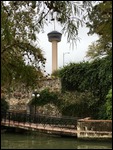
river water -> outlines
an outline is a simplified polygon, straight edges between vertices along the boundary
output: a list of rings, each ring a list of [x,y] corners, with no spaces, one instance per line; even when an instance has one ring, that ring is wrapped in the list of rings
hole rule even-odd
[[[87,141],[79,140],[73,137],[74,138],[67,137],[53,136],[47,135],[49,134],[39,133],[35,134],[29,133],[19,134],[21,133],[1,133],[1,149],[112,149],[112,141]]]

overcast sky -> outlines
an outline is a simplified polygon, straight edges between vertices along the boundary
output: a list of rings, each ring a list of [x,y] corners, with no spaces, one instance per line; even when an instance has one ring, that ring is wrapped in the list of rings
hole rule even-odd
[[[84,57],[86,56],[86,52],[88,49],[88,45],[90,45],[90,44],[98,39],[98,36],[96,34],[91,36],[88,36],[87,34],[89,30],[89,29],[84,27],[79,29],[79,35],[80,41],[77,41],[77,46],[74,47],[74,49],[70,48],[70,44],[68,43],[67,42],[67,37],[63,35],[62,34],[61,42],[58,42],[58,68],[64,67],[63,66],[63,64],[66,65],[70,63],[71,62],[80,62],[84,60],[88,60]],[[38,35],[38,41],[42,50],[43,50],[44,55],[47,60],[46,61],[46,65],[45,69],[47,73],[51,74],[52,70],[52,46],[51,42],[48,41],[48,36],[46,35],[50,32],[54,30],[54,24],[50,24],[47,26],[45,26],[44,30],[45,31],[39,34]],[[58,25],[55,24],[55,30],[59,32],[61,32],[61,30],[62,28]],[[63,53],[65,53],[64,56],[63,58]],[[68,51],[69,53],[69,54],[67,53]]]

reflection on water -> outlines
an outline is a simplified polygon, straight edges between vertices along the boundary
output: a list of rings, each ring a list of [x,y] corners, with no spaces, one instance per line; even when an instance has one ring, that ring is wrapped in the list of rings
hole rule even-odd
[[[112,149],[112,142],[110,141],[82,141],[75,138],[69,138],[57,136],[52,136],[45,134],[38,133],[37,135],[31,134],[25,133],[27,134],[13,133],[5,133],[1,134],[1,149]]]

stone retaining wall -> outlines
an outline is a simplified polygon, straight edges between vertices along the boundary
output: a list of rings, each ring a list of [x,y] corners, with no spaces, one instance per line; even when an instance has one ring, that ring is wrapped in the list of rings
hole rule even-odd
[[[78,119],[77,126],[78,135],[77,133],[78,138],[87,139],[87,138],[90,139],[94,139],[103,138],[101,139],[105,138],[103,139],[108,138],[112,138],[112,120],[94,120],[80,119],[79,121]]]
[[[32,93],[33,93],[35,89],[34,90],[31,88],[26,88],[24,84],[18,85],[18,84],[14,87],[10,87],[10,91],[9,91],[6,89],[2,88],[1,95],[1,97],[5,97],[7,102],[9,103],[9,109],[12,110],[16,110],[20,111],[22,110],[27,111],[28,106],[27,108],[28,103],[32,100]],[[61,90],[61,83],[59,78],[45,78],[45,79],[38,81],[37,87],[35,87],[39,92],[47,88],[49,88],[50,91],[60,92]],[[54,113],[57,114],[57,109],[54,109],[55,112],[53,113],[53,111],[50,113],[54,114]],[[47,112],[45,108],[44,107],[43,113]],[[49,111],[51,111],[50,108]]]
[[[61,90],[61,83],[59,78],[45,78],[47,79],[39,80],[37,86],[38,87],[35,87],[35,89],[29,88],[31,87],[27,88],[29,87],[26,88],[24,84],[19,85],[17,84],[16,86],[8,88],[9,89],[6,89],[2,87],[1,88],[1,97],[6,97],[6,99],[11,99],[11,98],[19,100],[24,99],[31,99],[32,97],[32,93],[33,93],[36,88],[38,90],[36,91],[40,91],[39,92],[47,88],[51,89],[49,90],[51,91],[60,92]]]
[[[40,85],[39,89],[40,91],[46,88],[49,88],[51,92],[52,91],[59,91],[60,93],[61,89],[61,82],[59,78],[50,78],[41,80],[40,81],[39,87]]]

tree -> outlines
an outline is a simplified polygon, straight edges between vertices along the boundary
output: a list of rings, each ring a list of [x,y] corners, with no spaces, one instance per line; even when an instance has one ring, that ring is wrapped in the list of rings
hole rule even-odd
[[[109,42],[107,41],[111,42],[112,40],[112,1],[103,1],[93,7],[92,11],[91,12],[90,14],[89,12],[89,22],[88,20],[87,25],[90,29],[89,34],[93,34],[96,33],[102,37],[103,38],[107,40],[106,42]]]
[[[90,45],[86,56],[92,59],[105,55],[111,55],[112,47],[112,1],[103,1],[98,4],[94,6],[91,13],[89,13],[89,21],[86,23],[88,28],[90,29],[89,34],[92,34],[91,35],[95,33],[99,35],[99,40],[98,40]]]
[[[99,40],[96,41],[92,43],[92,44],[88,46],[88,50],[86,56],[88,58],[92,60],[97,59],[101,59],[99,58],[106,57],[107,56],[110,50],[110,47],[107,47],[104,42],[99,39]]]
[[[22,17],[22,12],[20,11],[16,8],[15,7],[16,2],[9,2],[7,5],[6,3],[2,1],[1,4],[1,69],[2,75],[1,73],[2,79],[2,86],[6,86],[8,85],[10,86],[13,79],[15,79],[15,83],[16,82],[21,80],[23,83],[23,79],[22,77],[24,73],[24,78],[25,80],[25,77],[29,78],[30,76],[32,74],[32,77],[30,81],[34,78],[34,74],[33,71],[35,67],[35,72],[37,72],[37,74],[40,74],[41,70],[39,67],[39,63],[43,63],[42,64],[44,67],[45,60],[42,53],[41,49],[35,46],[31,40],[30,42],[30,38],[32,39],[33,38],[33,34],[30,34],[31,31],[28,32],[24,30],[29,26],[33,24],[30,22],[30,18],[31,16],[29,14],[29,20],[27,15],[28,22],[20,21],[24,16],[25,19],[25,14],[24,12]],[[25,57],[29,58],[28,59],[28,63],[29,61],[33,67],[32,69],[30,65],[29,67],[26,64],[26,59]],[[29,73],[27,77],[26,74],[26,68],[28,71],[28,67],[29,69]],[[17,8],[22,7],[21,3],[20,1]],[[21,24],[19,24],[19,20]],[[29,34],[30,37],[28,37]],[[31,69],[32,71],[32,73],[31,73]],[[29,82],[25,83],[28,84],[28,83]]]

